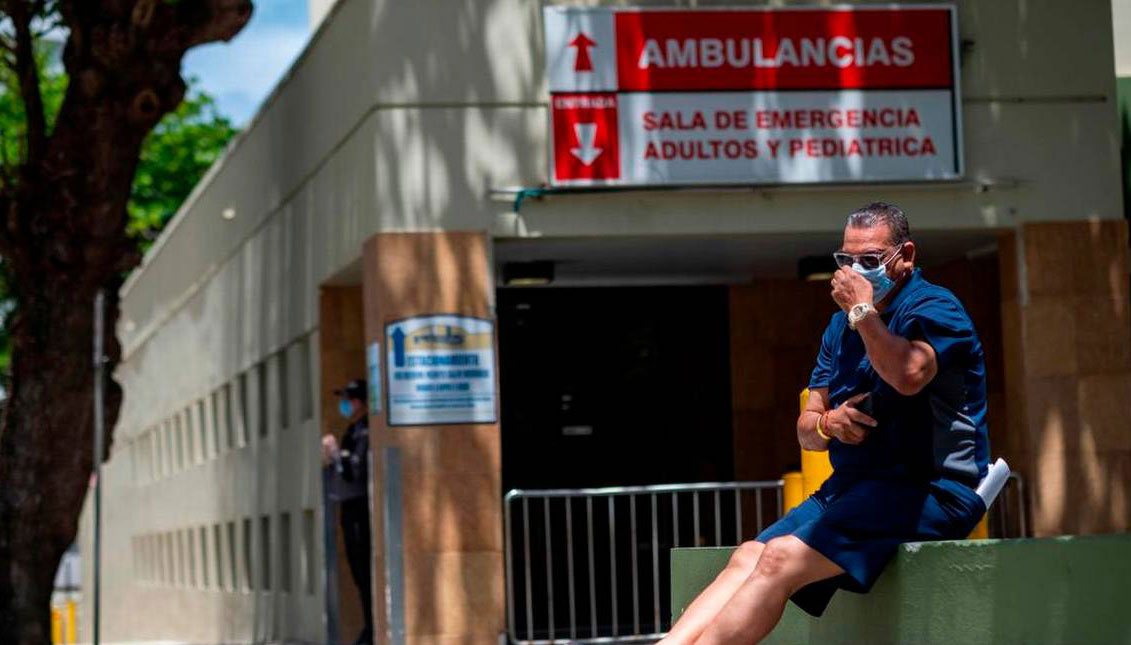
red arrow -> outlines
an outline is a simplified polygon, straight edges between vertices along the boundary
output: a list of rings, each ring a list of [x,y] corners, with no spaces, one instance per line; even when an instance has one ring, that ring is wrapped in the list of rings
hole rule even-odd
[[[579,32],[577,36],[570,42],[568,46],[577,48],[577,52],[574,70],[576,72],[588,72],[592,71],[592,63],[589,52],[589,48],[596,46],[597,43],[591,39],[583,32]]]

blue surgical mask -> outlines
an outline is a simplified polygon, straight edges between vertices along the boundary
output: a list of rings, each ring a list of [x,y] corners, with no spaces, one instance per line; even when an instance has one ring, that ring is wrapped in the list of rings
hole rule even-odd
[[[895,282],[887,275],[886,266],[886,262],[871,270],[863,269],[859,263],[853,263],[852,269],[869,281],[873,287],[873,304],[880,302],[891,290],[895,286]]]
[[[348,419],[352,417],[353,411],[353,406],[350,400],[346,399],[339,400],[338,408],[340,415],[344,418]]]

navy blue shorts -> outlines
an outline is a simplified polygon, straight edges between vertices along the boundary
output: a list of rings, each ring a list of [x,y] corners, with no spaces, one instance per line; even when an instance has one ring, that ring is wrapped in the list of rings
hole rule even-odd
[[[897,550],[899,543],[966,538],[986,512],[985,504],[972,489],[962,483],[945,479],[927,481],[891,478],[881,479],[856,479],[834,473],[819,490],[779,520],[760,533],[755,539],[763,543],[780,536],[793,535],[841,567],[845,574],[810,584],[797,591],[791,598],[801,609],[814,616],[822,615],[837,588],[862,593],[868,591]]]

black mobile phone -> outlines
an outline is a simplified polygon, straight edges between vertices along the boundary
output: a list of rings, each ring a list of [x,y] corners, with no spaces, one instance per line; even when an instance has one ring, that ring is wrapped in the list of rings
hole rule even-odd
[[[855,403],[854,407],[858,410],[869,416],[873,416],[873,395],[870,391],[867,396]]]

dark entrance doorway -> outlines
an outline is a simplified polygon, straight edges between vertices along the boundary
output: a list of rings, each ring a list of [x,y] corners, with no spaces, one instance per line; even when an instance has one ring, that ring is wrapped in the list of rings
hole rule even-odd
[[[733,480],[728,312],[728,293],[725,287],[507,288],[498,292],[498,325],[503,491],[526,490],[506,499],[508,525],[508,623],[512,638],[529,640],[657,633],[669,627],[667,553],[682,530],[684,546],[701,542],[696,536],[698,500],[683,494],[683,515],[676,515],[674,496],[645,494],[613,497],[575,490],[563,497],[548,498],[530,490],[595,488]],[[703,527],[724,521],[718,507],[704,501]],[[727,496],[727,512],[735,505]]]
[[[565,488],[730,480],[733,474],[727,289],[723,287],[686,287],[580,288],[501,288],[498,293],[499,352],[501,399],[502,475],[504,491],[514,488]]]

